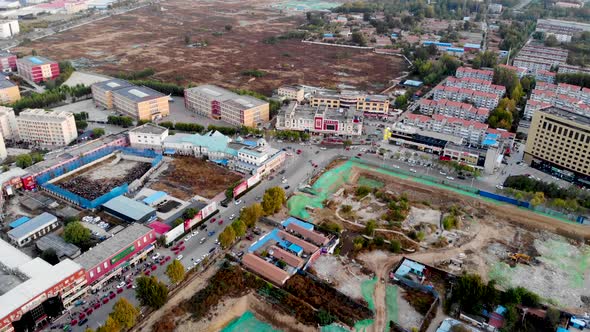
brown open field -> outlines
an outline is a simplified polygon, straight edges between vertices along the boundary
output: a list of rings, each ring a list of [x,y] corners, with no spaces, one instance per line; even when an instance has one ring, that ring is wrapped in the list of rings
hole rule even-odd
[[[205,1],[171,0],[95,22],[42,39],[13,50],[27,55],[34,49],[41,55],[58,60],[89,59],[94,70],[104,73],[141,70],[149,67],[156,70],[156,78],[166,81],[188,84],[214,83],[227,87],[249,89],[267,93],[281,85],[297,83],[329,87],[352,86],[372,92],[380,91],[406,67],[400,58],[375,54],[371,52],[337,47],[304,44],[297,40],[280,41],[273,45],[262,43],[263,38],[279,35],[294,29],[304,21],[304,14],[289,15],[271,7],[271,0],[225,1],[217,0]],[[264,77],[254,79],[241,75],[242,71],[253,69],[263,70],[268,73]],[[193,42],[206,41],[208,46],[200,48],[192,48],[185,45],[186,34]],[[226,33],[224,26],[229,24],[234,28]],[[215,36],[214,32],[223,32],[223,36]]]
[[[219,166],[211,162],[207,162],[201,159],[190,157],[177,157],[169,164],[167,169],[158,180],[149,187],[155,190],[162,190],[173,196],[183,200],[187,200],[197,195],[207,198],[212,198],[240,179],[239,175]]]

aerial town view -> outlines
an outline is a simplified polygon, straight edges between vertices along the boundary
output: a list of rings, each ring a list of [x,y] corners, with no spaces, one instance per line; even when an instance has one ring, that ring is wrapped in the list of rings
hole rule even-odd
[[[312,332],[590,332],[590,4],[583,0],[362,0],[0,0],[0,332],[66,331],[83,332]]]

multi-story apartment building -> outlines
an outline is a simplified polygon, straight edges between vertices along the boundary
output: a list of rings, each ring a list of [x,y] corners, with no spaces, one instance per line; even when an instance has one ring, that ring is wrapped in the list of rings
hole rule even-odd
[[[66,146],[78,137],[74,117],[70,112],[39,109],[28,109],[21,112],[16,119],[18,130],[20,140],[36,144],[54,146]]]
[[[535,111],[549,106],[553,106],[565,109],[572,112],[582,114],[590,112],[590,89],[574,85],[562,83],[554,84],[539,82],[534,90],[533,90],[525,108],[524,117],[528,119],[532,118]]]
[[[518,55],[514,58],[513,65],[517,67],[523,67],[527,69],[528,73],[534,74],[540,71],[548,72],[553,68],[565,64],[568,56],[569,51],[559,48],[545,47],[541,45],[533,44],[529,44],[522,48]]]
[[[340,108],[344,109],[354,107],[358,111],[370,114],[380,115],[388,113],[390,103],[387,96],[377,95],[368,95],[358,92],[344,91],[340,93],[321,91],[313,94],[311,98],[310,103],[313,107],[326,106],[330,108]]]
[[[0,70],[3,72],[10,72],[17,71],[17,56],[8,52],[0,52]]]
[[[468,77],[466,78],[462,78],[448,77],[445,83],[446,86],[468,89],[475,90],[488,93],[492,93],[497,95],[501,97],[506,93],[506,89],[504,86],[498,85],[493,84],[489,81],[477,78],[472,78]]]
[[[278,88],[277,92],[278,96],[282,97],[289,100],[293,100],[299,102],[303,101],[304,99],[304,90],[302,87],[296,86],[283,86]]]
[[[579,22],[567,21],[552,19],[538,19],[537,22],[536,31],[540,31],[545,33],[547,35],[554,35],[558,41],[567,43],[571,41],[572,37],[581,33],[584,31],[590,31],[590,24],[583,23]]]
[[[436,114],[431,117],[409,113],[403,120],[404,124],[417,127],[421,129],[445,134],[462,138],[468,144],[478,145],[482,143],[486,135],[488,125],[477,121],[467,120]]]
[[[561,64],[558,69],[558,73],[561,74],[575,73],[590,74],[590,68],[588,67],[582,67],[571,65],[565,64]]]
[[[124,87],[113,91],[112,93],[114,109],[124,114],[139,120],[144,120],[153,121],[169,115],[169,105],[168,96],[145,86],[133,86],[129,87]]]
[[[0,38],[9,38],[13,37],[19,33],[20,31],[18,20],[0,20]]]
[[[101,107],[109,110],[114,108],[113,97],[113,91],[127,87],[132,87],[134,85],[124,80],[118,79],[114,79],[96,83],[91,86],[92,94],[94,103],[97,107]]]
[[[555,107],[548,107],[535,112],[532,119],[527,138],[524,155],[524,160],[533,167],[572,182],[590,187],[590,116],[571,112],[567,110]]]
[[[553,72],[541,70],[535,73],[535,78],[536,82],[554,83],[556,79],[556,74]]]
[[[420,106],[420,112],[428,115],[437,114],[454,117],[467,120],[472,120],[480,122],[485,122],[489,116],[489,110],[485,108],[478,108],[470,104],[448,100],[447,99],[433,100],[421,99],[418,103]]]
[[[484,92],[471,89],[437,85],[433,90],[433,100],[449,99],[448,100],[473,103],[476,107],[481,108],[494,109],[498,104],[501,97],[497,94]]]
[[[11,104],[20,99],[21,98],[20,93],[19,87],[11,81],[7,79],[0,79],[0,104]]]
[[[492,81],[494,74],[493,70],[489,70],[475,69],[467,67],[460,67],[458,68],[457,68],[455,76],[458,78],[475,78],[484,80],[488,81]]]
[[[326,105],[322,106],[303,106],[294,102],[281,109],[277,117],[276,128],[279,130],[286,130],[307,131],[312,133],[321,134],[345,136],[358,136],[362,134],[362,126],[363,122],[362,115],[357,112],[354,107],[343,109],[337,109],[331,108]]]
[[[17,60],[17,66],[18,74],[22,77],[30,81],[37,83],[57,78],[60,74],[59,64],[56,62],[43,57],[37,56],[28,56]]]
[[[0,106],[0,132],[6,140],[18,140],[18,128],[15,114],[13,109],[8,107]]]
[[[193,88],[185,89],[185,105],[187,109],[201,115],[224,121],[234,125],[242,125],[252,127],[259,126],[269,121],[269,103],[247,95],[239,95],[228,90],[212,85],[203,85]]]

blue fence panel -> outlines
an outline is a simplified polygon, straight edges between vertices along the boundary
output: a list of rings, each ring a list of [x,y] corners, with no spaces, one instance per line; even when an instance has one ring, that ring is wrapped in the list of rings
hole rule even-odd
[[[162,155],[158,155],[152,162],[152,167],[155,167],[162,161],[163,157]]]
[[[90,202],[89,203],[90,207],[88,207],[93,209],[98,207],[107,202],[113,198],[126,194],[128,190],[128,184],[126,183],[122,185],[111,190],[110,192],[103,195]]]
[[[518,200],[510,197],[508,197],[485,191],[479,190],[478,193],[481,196],[494,199],[500,201],[512,204],[518,206],[529,208],[530,206],[529,202],[523,201]]]

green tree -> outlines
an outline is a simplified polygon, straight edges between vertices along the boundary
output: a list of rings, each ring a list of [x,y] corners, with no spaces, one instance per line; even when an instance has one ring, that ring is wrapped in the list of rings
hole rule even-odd
[[[546,200],[543,192],[536,192],[530,202],[531,205],[536,206],[543,204]]]
[[[60,261],[55,250],[52,248],[48,248],[50,249],[45,250],[42,252],[40,257],[47,262],[53,265],[55,265],[59,263]]]
[[[142,276],[136,279],[137,285],[136,291],[136,295],[141,305],[148,306],[156,309],[162,307],[166,302],[168,298],[168,289],[166,285],[158,280],[155,276]]]
[[[177,260],[173,260],[172,263],[167,266],[166,270],[166,274],[169,278],[172,283],[177,284],[181,282],[184,279],[185,275],[185,269],[183,265]]]
[[[366,196],[371,192],[371,188],[370,187],[361,185],[362,186],[357,187],[356,191],[355,193],[357,198],[362,198]]]
[[[250,228],[255,226],[256,222],[264,215],[264,209],[260,203],[255,203],[250,206],[243,209],[240,213],[239,219],[244,223],[246,227]]]
[[[65,226],[64,233],[64,240],[69,243],[77,245],[85,244],[90,240],[91,234],[90,230],[82,225],[79,221],[74,221]]]
[[[44,160],[44,155],[38,152],[33,152],[32,154],[31,152],[31,157],[33,164],[35,164],[39,162]]]
[[[353,31],[351,38],[352,42],[360,46],[365,46],[367,45],[367,41],[365,36],[359,31],[355,31],[354,33]]]
[[[328,311],[323,308],[321,308],[316,312],[318,323],[319,321],[320,326],[324,326],[332,324],[335,320],[335,317]]]
[[[369,220],[365,226],[364,233],[369,236],[372,236],[377,225],[375,220],[371,219],[372,220]]]
[[[173,225],[175,227],[184,223],[184,219],[180,218],[178,218],[174,220]]]
[[[263,196],[262,207],[265,215],[271,215],[278,212],[286,201],[285,191],[280,187],[273,187],[266,190]]]
[[[234,231],[233,227],[226,227],[220,234],[218,239],[222,248],[228,248],[235,241],[236,235],[235,231]]]
[[[94,128],[92,131],[92,137],[94,138],[98,138],[104,135],[105,135],[105,130],[102,128]]]
[[[21,154],[16,157],[16,166],[22,168],[26,168],[32,165],[33,164],[32,157],[28,154]]]
[[[86,121],[82,120],[78,121],[75,121],[76,126],[77,130],[82,131],[83,131],[88,127],[88,123]]]
[[[490,67],[494,68],[497,63],[497,55],[495,52],[489,51],[484,51],[486,52],[481,52],[476,55],[473,61],[473,67],[479,69],[477,68],[486,67]]]
[[[241,220],[239,219],[232,222],[231,226],[234,230],[236,237],[241,237],[245,235],[246,233],[247,227],[245,223]]]
[[[408,102],[408,100],[405,94],[403,95],[399,95],[401,96],[396,97],[395,102],[395,107],[400,108],[402,108],[406,106]]]
[[[559,42],[555,36],[556,35],[551,34],[546,37],[544,42],[545,46],[550,47],[555,47],[559,45]]]
[[[398,240],[397,240],[393,239],[395,240],[390,240],[390,251],[392,251],[394,253],[400,253],[401,251],[401,242]]]
[[[187,208],[183,213],[183,218],[186,219],[192,219],[197,215],[198,211],[197,209],[193,208]]]
[[[139,314],[139,310],[134,306],[125,298],[120,298],[113,307],[113,311],[109,314],[109,318],[110,318],[116,322],[118,326],[120,326],[121,330],[128,330],[132,328],[136,324]]]

